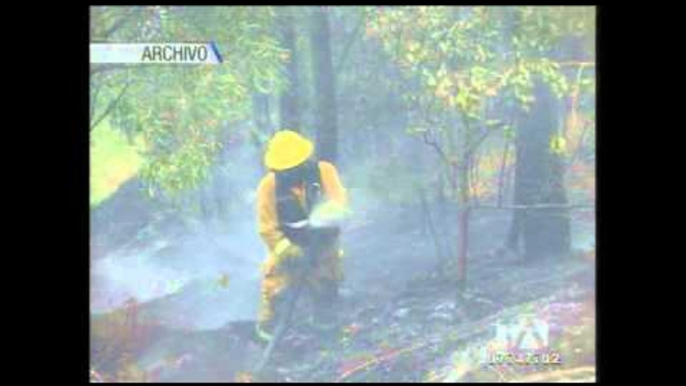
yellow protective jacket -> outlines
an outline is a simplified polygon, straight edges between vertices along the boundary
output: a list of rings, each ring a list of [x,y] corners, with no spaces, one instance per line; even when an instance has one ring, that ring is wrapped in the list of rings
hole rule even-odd
[[[276,182],[276,177],[274,172],[269,172],[261,181],[257,190],[257,212],[258,232],[272,255],[276,244],[286,236],[279,230],[279,223],[278,214],[276,206],[276,194],[275,190]],[[333,201],[341,205],[348,205],[347,192],[342,184],[335,166],[328,162],[319,160],[318,164],[320,172],[323,193],[325,198]],[[292,191],[302,204],[304,201],[304,189],[295,186]]]

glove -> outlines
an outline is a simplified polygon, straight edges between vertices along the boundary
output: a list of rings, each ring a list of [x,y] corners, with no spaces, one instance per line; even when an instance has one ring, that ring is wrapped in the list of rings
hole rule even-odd
[[[274,252],[276,257],[277,265],[288,261],[292,261],[303,255],[302,249],[297,245],[291,242],[288,238],[284,238],[275,245]]]

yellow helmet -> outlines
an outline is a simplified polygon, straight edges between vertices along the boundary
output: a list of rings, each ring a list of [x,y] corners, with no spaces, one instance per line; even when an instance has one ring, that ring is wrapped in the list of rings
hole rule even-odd
[[[299,165],[304,162],[312,155],[314,148],[313,143],[296,132],[289,130],[281,130],[276,133],[268,143],[267,150],[264,159],[265,164],[269,169],[277,171],[285,170]]]

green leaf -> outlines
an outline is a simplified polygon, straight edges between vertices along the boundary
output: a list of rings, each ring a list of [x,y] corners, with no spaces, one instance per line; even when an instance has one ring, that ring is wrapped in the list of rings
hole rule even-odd
[[[447,42],[443,41],[442,42],[438,44],[440,49],[443,53],[447,53],[449,49],[449,46]]]
[[[436,86],[437,82],[435,77],[433,75],[429,75],[429,76],[427,80],[427,84],[432,87]]]

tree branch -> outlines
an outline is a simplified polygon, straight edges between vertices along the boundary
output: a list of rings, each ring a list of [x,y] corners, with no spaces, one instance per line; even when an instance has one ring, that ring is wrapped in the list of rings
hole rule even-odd
[[[423,142],[436,150],[439,155],[445,162],[449,164],[451,162],[442,148],[435,140],[436,139],[430,139],[428,134],[430,133],[428,131],[424,131],[422,134]]]
[[[121,99],[128,88],[131,82],[130,81],[125,84],[125,85],[116,98],[112,101],[110,103],[107,108],[103,113],[96,121],[91,124],[89,132],[90,131],[92,131],[103,119],[109,115],[119,101]]]
[[[92,119],[99,92],[102,86],[102,83],[98,83],[94,91],[92,99],[90,103],[90,111],[89,118]]]
[[[471,157],[473,154],[478,148],[485,140],[490,134],[493,130],[487,129],[482,132],[480,137],[475,140],[469,147],[467,151],[467,156]]]
[[[491,133],[507,125],[507,123],[503,122],[495,127],[486,127],[479,138],[471,144],[470,144],[467,155],[471,156],[473,152],[475,152],[478,148],[487,138]],[[510,121],[514,122],[514,111],[510,117]]]

